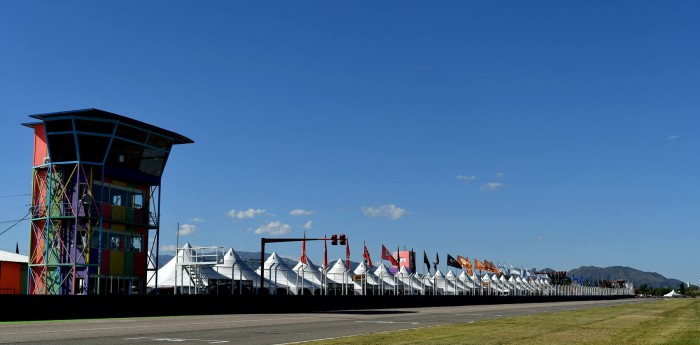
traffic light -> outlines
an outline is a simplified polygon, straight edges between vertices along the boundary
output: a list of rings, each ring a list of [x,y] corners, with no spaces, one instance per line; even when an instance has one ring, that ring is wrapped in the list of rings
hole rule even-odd
[[[337,245],[338,243],[338,239],[337,235],[333,234],[331,237],[331,244],[333,245]]]
[[[339,238],[339,244],[342,245],[346,245],[346,236],[345,234],[341,234]]]

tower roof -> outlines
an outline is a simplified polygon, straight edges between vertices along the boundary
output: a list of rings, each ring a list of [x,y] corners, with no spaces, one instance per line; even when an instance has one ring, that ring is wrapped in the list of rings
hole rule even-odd
[[[124,116],[98,109],[92,108],[84,109],[66,111],[40,114],[28,115],[32,118],[43,121],[71,117],[79,117],[87,119],[106,120],[122,123],[159,134],[173,139],[173,144],[185,144],[194,143],[194,141],[185,136],[156,126]],[[39,123],[23,123],[23,125],[32,128]]]

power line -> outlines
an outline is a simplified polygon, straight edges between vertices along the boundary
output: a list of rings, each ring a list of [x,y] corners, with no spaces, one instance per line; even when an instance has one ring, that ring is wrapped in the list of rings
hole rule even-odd
[[[7,195],[0,195],[0,198],[18,197],[23,196],[29,196],[32,194],[26,193],[25,194],[21,194]]]
[[[26,219],[16,219],[14,220],[0,221],[0,224],[9,223],[25,220]]]
[[[23,218],[18,220],[13,224],[9,227],[1,232],[0,231],[0,236],[1,236],[17,225],[23,221],[28,219],[31,212],[31,208]]]

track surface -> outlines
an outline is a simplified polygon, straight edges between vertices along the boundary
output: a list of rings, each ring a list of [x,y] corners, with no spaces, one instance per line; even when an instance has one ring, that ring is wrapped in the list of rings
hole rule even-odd
[[[379,310],[341,311],[317,313],[285,314],[246,314],[113,319],[79,320],[64,321],[0,323],[0,343],[73,344],[162,344],[166,343],[193,344],[286,344],[314,340],[372,333],[418,328],[507,317],[643,302],[649,300],[631,299],[608,301],[591,301],[468,306]]]

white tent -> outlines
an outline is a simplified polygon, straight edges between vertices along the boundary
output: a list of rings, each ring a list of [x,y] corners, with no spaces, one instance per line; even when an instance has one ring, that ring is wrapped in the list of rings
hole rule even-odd
[[[292,294],[297,295],[302,285],[307,286],[313,286],[313,283],[307,280],[302,283],[302,279],[285,263],[280,258],[274,251],[265,261],[262,266],[257,269],[256,273],[260,275],[263,267],[265,271],[264,276],[269,279],[271,283],[268,290],[275,294],[283,293]]]
[[[432,278],[429,273],[424,273],[426,274],[416,274],[416,279],[418,279],[421,283],[423,288],[422,290],[424,294],[428,294],[433,288],[434,283],[433,282]]]
[[[461,271],[463,272],[458,276],[458,278],[466,287],[466,288],[470,289],[470,291],[476,287],[473,280],[472,279],[465,271]]]
[[[455,288],[453,282],[448,281],[438,268],[433,276],[436,294],[442,294],[446,295],[455,293]]]
[[[491,278],[488,273],[485,273],[481,278],[481,282],[483,287],[487,289],[485,293],[489,295],[492,294],[492,290],[494,287],[492,283]]]
[[[342,288],[342,291],[335,291],[334,294],[349,294],[347,285],[350,285],[354,287],[354,283],[352,279],[352,275],[349,273],[350,271],[346,266],[342,259],[338,259],[326,273],[327,282],[330,283],[341,284]],[[329,292],[331,290],[329,287]]]
[[[408,271],[404,265],[399,270],[394,276],[398,285],[404,289],[404,294],[412,294],[421,293],[423,289],[421,281],[413,274]]]
[[[455,290],[455,294],[465,293],[466,292],[468,288],[467,286],[462,280],[458,279],[457,275],[451,270],[450,269],[446,275],[445,274],[445,279],[452,283],[454,286]]]
[[[481,284],[480,280],[477,275],[473,272],[470,278],[475,286],[477,288],[481,288]]]
[[[252,288],[260,288],[260,276],[248,266],[232,248],[228,248],[230,249],[224,254],[222,262],[215,265],[214,270],[223,275],[235,281],[252,281]],[[239,283],[239,292],[242,292],[243,286],[245,284]],[[267,278],[265,285],[269,286],[270,282]]]
[[[364,291],[366,290],[371,291],[375,294],[379,293],[380,290],[390,290],[392,287],[385,283],[381,280],[373,273],[368,269],[364,262],[360,262],[360,263],[353,273],[356,275],[362,275],[364,282],[367,286],[364,290],[360,285],[359,291]]]
[[[672,290],[672,291],[662,296],[665,297],[679,297],[684,296],[681,294],[674,291],[676,290]]]
[[[175,288],[175,293],[198,294],[205,293],[211,281],[218,280],[229,280],[231,279],[217,272],[213,269],[215,263],[205,262],[197,262],[192,259],[194,250],[189,243],[186,243],[171,260],[158,270],[158,288]],[[150,277],[147,286],[150,288],[155,288],[155,280]]]
[[[518,276],[520,277],[516,277],[516,281],[518,282],[521,289],[522,290],[531,292],[532,290],[527,278],[526,277],[522,277]]]
[[[379,294],[383,294],[387,291],[393,291],[393,287],[396,285],[393,279],[393,276],[384,263],[382,262],[374,272],[374,275],[378,277],[384,284],[381,284]]]
[[[505,277],[505,275],[501,275],[499,279],[501,283],[501,284],[505,289],[506,291],[504,292],[508,292],[510,294],[513,287]]]
[[[305,281],[309,281],[314,284],[311,286],[304,285],[303,288],[307,289],[313,293],[324,285],[324,279],[323,275],[317,266],[307,257],[306,259],[307,263],[304,263],[300,260],[292,269],[297,275],[303,278],[302,282]]]
[[[508,288],[498,276],[494,273],[491,278],[492,282],[494,284],[494,288],[499,292],[502,293],[506,293],[510,290]]]

